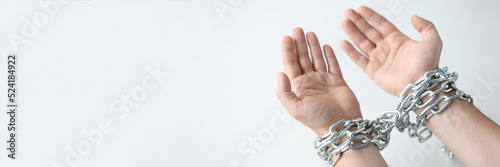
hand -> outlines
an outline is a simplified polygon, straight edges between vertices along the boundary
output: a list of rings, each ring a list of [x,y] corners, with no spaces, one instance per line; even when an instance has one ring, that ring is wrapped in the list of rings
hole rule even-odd
[[[309,56],[308,49],[302,28],[295,28],[292,33],[293,38],[289,36],[284,37],[281,43],[284,68],[286,74],[282,73],[278,73],[278,83],[277,96],[282,104],[294,118],[310,128],[320,137],[327,133],[331,125],[342,119],[353,119],[361,116],[359,104],[354,94],[344,81],[335,55],[331,47],[327,45],[323,46],[324,56],[320,45],[316,35],[312,32],[307,33],[307,42],[311,51],[312,62]],[[326,57],[326,65],[324,57]]]
[[[353,45],[345,40],[341,42],[341,46],[345,53],[377,84],[384,90],[392,95],[399,96],[407,85],[416,81],[424,75],[426,71],[434,70],[439,68],[439,60],[442,47],[442,42],[434,25],[429,21],[423,19],[415,15],[412,18],[412,23],[414,27],[422,36],[423,41],[416,41],[411,39],[403,34],[391,23],[370,8],[362,6],[357,12],[351,9],[345,11],[345,16],[347,19],[342,22],[341,26],[345,32],[362,53],[358,52]],[[369,25],[368,20],[373,26]],[[367,57],[362,54],[363,52]]]

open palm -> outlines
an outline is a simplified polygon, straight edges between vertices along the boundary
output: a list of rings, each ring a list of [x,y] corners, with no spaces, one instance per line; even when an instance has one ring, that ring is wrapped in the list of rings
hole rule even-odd
[[[357,12],[351,9],[347,10],[345,13],[346,20],[341,23],[342,28],[361,52],[355,49],[353,45],[345,40],[341,42],[341,47],[360,68],[385,91],[393,95],[398,96],[408,84],[416,81],[427,71],[433,70],[438,68],[442,43],[437,31],[432,23],[417,16],[412,16],[412,22],[415,29],[421,33],[423,41],[416,41],[411,39],[399,31],[395,26],[380,15],[369,8],[364,6],[359,8]]]
[[[280,73],[278,77],[279,82],[277,94],[280,101],[291,115],[296,119],[316,132],[318,136],[325,135],[331,125],[341,119],[351,119],[361,116],[359,104],[354,94],[344,81],[334,53],[331,47],[327,45],[324,46],[324,56],[321,47],[315,34],[310,31],[307,35],[307,42],[311,51],[312,62],[309,56],[308,47],[302,29],[297,28],[292,31],[293,38],[289,36],[285,36],[282,40],[282,54],[284,67],[286,74]],[[326,58],[327,64],[325,64],[324,57]]]

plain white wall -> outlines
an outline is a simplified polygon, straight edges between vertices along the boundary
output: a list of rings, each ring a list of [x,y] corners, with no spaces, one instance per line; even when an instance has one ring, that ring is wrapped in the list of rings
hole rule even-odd
[[[340,28],[344,10],[366,5],[386,15],[402,32],[415,39],[421,39],[411,25],[410,18],[414,13],[434,22],[444,42],[441,64],[460,74],[458,86],[475,97],[475,104],[494,121],[500,122],[500,114],[497,114],[500,80],[497,51],[500,25],[497,18],[500,2],[492,0],[430,1],[381,0],[377,1],[290,1],[240,0],[172,1],[77,1],[44,8],[50,2],[1,0],[0,8],[0,53],[3,61],[9,52],[15,51],[15,45],[8,39],[14,34],[26,39],[19,47],[19,147],[17,160],[7,159],[5,153],[0,159],[1,166],[52,166],[56,162],[68,167],[67,156],[81,155],[80,159],[72,159],[76,166],[187,166],[326,166],[319,159],[312,146],[314,133],[287,115],[275,97],[276,75],[282,69],[279,39],[298,26],[317,33],[321,43],[333,46],[347,82],[358,97],[365,118],[375,119],[382,111],[395,110],[398,99],[382,91],[340,50],[339,42],[347,37]],[[446,155],[438,150],[441,146],[436,138],[422,145],[402,132],[394,131],[390,145],[381,152],[390,166],[461,166],[456,159],[446,159]],[[102,121],[111,121],[112,129],[106,133],[102,132],[102,140],[92,143],[84,134],[96,131]],[[35,30],[23,33],[27,25],[33,22],[33,16],[38,20]],[[0,141],[6,141],[7,128],[1,128]],[[153,74],[157,67],[169,76],[162,77]],[[7,125],[6,113],[0,115],[0,125]],[[214,6],[225,6],[226,11],[221,12]],[[124,101],[128,95],[131,100],[131,105]],[[0,77],[6,78],[5,72],[1,72]]]

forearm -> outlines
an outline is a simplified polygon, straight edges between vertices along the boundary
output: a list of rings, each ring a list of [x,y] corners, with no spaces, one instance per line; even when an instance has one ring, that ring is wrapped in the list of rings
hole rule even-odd
[[[350,149],[343,153],[336,167],[368,167],[381,167],[388,166],[387,164],[381,155],[379,151],[373,144],[368,144],[365,148],[354,150],[355,149]]]
[[[435,115],[425,123],[430,129],[454,154],[465,166],[494,166],[500,164],[500,127],[494,122],[479,111],[473,104],[466,101],[456,99],[452,101],[448,107],[440,114]]]

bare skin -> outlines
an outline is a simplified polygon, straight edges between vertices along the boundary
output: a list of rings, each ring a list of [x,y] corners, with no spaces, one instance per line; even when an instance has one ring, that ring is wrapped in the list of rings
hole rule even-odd
[[[340,24],[345,33],[350,37],[353,42],[367,57],[356,51],[352,44],[345,40],[341,41],[341,47],[362,70],[376,83],[384,90],[392,95],[399,96],[399,94],[408,84],[413,82],[422,77],[425,72],[439,68],[439,62],[442,45],[440,37],[432,23],[417,16],[412,16],[412,23],[415,29],[420,32],[423,39],[422,41],[416,41],[411,39],[399,31],[395,26],[380,15],[369,8],[361,6],[357,12],[351,9],[345,11],[345,15],[346,19]],[[375,27],[372,27],[366,20],[370,21]]]
[[[412,16],[412,23],[414,27],[422,36],[422,41],[415,41],[402,34],[394,25],[368,7],[360,7],[357,12],[353,10],[348,10],[344,13],[347,19],[342,22],[342,28],[361,52],[356,51],[353,45],[347,41],[342,41],[341,47],[358,66],[377,84],[384,90],[392,95],[399,96],[406,85],[414,82],[426,72],[438,68],[442,45],[442,42],[436,29],[432,23],[417,16]],[[471,103],[460,100],[453,100],[446,110],[430,119],[426,123],[431,130],[456,156],[465,166],[498,166],[500,162],[500,127],[482,113]],[[373,24],[372,27],[367,21]]]
[[[323,46],[323,52],[315,33],[309,32],[305,38],[302,28],[295,28],[292,33],[293,38],[289,36],[282,37],[282,54],[285,73],[278,73],[278,85],[277,96],[286,109],[294,118],[313,130],[318,136],[322,136],[327,133],[330,126],[341,119],[352,119],[362,116],[360,110],[359,104],[354,94],[344,80],[335,55],[331,47],[327,45]],[[349,151],[344,153],[336,166],[388,166],[374,145],[370,145],[362,149]],[[311,54],[312,60],[309,57]]]
[[[286,35],[282,40],[282,51],[285,73],[278,73],[278,86],[277,95],[280,101],[294,118],[310,128],[319,136],[326,134],[329,126],[341,119],[351,119],[361,116],[358,102],[355,96],[344,80],[333,51],[330,46],[325,45],[322,50],[315,34],[311,32],[305,37],[301,28],[295,28],[292,33],[293,38]],[[354,45],[345,40],[341,42],[341,47],[358,66],[377,84],[384,90],[392,95],[399,96],[405,86],[416,81],[427,71],[438,69],[442,45],[442,42],[434,25],[430,22],[415,15],[411,18],[413,26],[422,35],[422,41],[413,40],[404,35],[391,23],[368,7],[360,7],[357,12],[351,9],[345,11],[346,20],[341,23],[342,28],[351,39]],[[460,161],[466,166],[495,166],[500,164],[500,127],[484,115],[471,103],[459,100],[454,100],[443,113],[436,115],[427,121],[427,125],[438,138],[451,149]],[[337,166],[387,166],[382,157],[373,145],[369,145],[361,150],[350,150],[344,153]],[[361,52],[357,51],[354,46],[358,47]],[[415,111],[417,115],[421,111]]]

